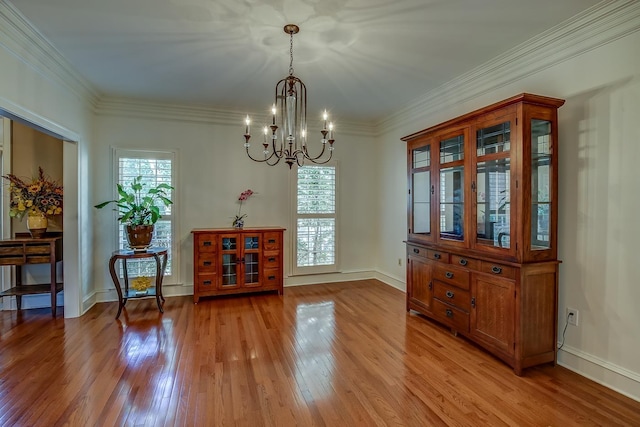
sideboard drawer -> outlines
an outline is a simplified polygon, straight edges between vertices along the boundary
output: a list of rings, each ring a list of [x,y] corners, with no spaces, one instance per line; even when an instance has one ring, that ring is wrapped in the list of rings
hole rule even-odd
[[[280,251],[264,251],[263,254],[263,266],[268,269],[271,268],[279,268],[280,264]]]
[[[200,275],[200,273],[212,273],[216,272],[216,261],[215,254],[206,252],[199,254],[198,259],[197,271]]]
[[[198,236],[198,250],[200,253],[205,252],[216,252],[217,245],[216,244],[216,235],[212,234],[202,234]]]
[[[270,232],[265,232],[264,235],[263,249],[268,251],[269,250],[280,250],[280,233]]]
[[[263,279],[264,287],[274,288],[278,287],[281,281],[281,271],[277,268],[265,268],[263,271]]]
[[[195,279],[197,286],[199,291],[204,292],[209,290],[213,290],[216,288],[217,274],[199,274]]]

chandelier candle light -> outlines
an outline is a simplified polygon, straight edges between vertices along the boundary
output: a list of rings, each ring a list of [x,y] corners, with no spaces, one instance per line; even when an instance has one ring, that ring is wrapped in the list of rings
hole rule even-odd
[[[305,159],[317,164],[327,163],[332,158],[334,139],[333,123],[329,121],[326,109],[323,115],[323,123],[320,153],[316,156],[309,154],[307,136],[307,103],[306,86],[298,77],[293,76],[293,35],[299,33],[299,26],[290,24],[284,26],[284,32],[290,35],[290,58],[289,75],[278,82],[276,86],[275,101],[271,109],[272,122],[270,126],[263,126],[263,159],[255,158],[249,153],[251,133],[251,119],[247,114],[245,122],[244,146],[249,157],[256,162],[264,162],[271,166],[278,164],[280,160],[284,158],[290,169],[295,162],[298,166],[303,166]]]

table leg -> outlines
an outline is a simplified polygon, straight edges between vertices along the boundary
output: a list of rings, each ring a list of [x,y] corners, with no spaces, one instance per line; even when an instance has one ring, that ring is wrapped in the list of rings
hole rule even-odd
[[[120,315],[125,304],[125,300],[122,293],[121,285],[115,270],[115,266],[117,259],[114,255],[110,260],[109,265],[109,269],[112,280],[115,286],[116,290],[118,294],[118,299],[119,305],[117,314],[115,319],[118,319]]]
[[[57,279],[56,262],[55,257],[52,256],[51,263],[50,274],[51,284],[50,282],[51,303],[52,317],[56,317],[57,302],[56,283]],[[56,253],[54,251],[56,249],[52,249],[52,253]]]
[[[16,282],[16,287],[21,287],[22,285],[22,268],[19,264],[15,266]],[[22,300],[22,295],[16,295],[16,304],[17,310],[21,310]]]
[[[163,303],[165,298],[162,298],[162,280],[164,271],[161,267],[160,257],[156,254],[153,255],[156,265],[156,300],[159,311],[163,314],[163,310],[161,300],[161,298]]]

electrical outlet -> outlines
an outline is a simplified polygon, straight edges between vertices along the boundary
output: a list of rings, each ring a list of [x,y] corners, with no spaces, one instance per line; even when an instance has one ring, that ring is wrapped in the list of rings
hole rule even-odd
[[[402,266],[402,259],[400,258],[398,258],[398,266]]]
[[[568,323],[572,325],[577,326],[579,325],[579,313],[577,309],[569,308],[566,309],[567,320],[568,318]]]

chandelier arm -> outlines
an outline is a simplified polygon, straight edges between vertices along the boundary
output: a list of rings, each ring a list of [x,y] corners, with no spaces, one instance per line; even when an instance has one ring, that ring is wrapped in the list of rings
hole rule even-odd
[[[306,158],[312,161],[316,160],[323,156],[326,150],[326,143],[323,143],[321,152],[316,156],[314,158],[313,156],[309,154],[308,149],[307,147],[304,147],[304,152],[305,158]]]
[[[249,149],[247,146],[246,150],[248,157],[252,160],[256,162],[266,162],[273,157],[274,153],[272,153],[269,157],[262,159],[257,159],[252,156],[249,151]]]

